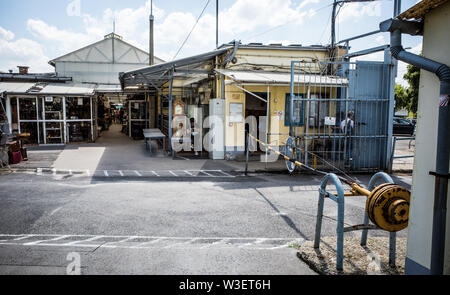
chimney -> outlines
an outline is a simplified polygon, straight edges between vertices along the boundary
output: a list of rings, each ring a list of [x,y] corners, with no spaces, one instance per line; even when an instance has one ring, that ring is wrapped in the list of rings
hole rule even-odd
[[[19,74],[25,75],[29,73],[28,72],[29,67],[27,66],[17,66],[19,69]]]
[[[153,37],[154,19],[152,11],[153,5],[153,1],[151,1],[151,10],[149,19],[150,21],[150,26],[149,45],[149,65],[153,65],[154,63],[154,39]]]

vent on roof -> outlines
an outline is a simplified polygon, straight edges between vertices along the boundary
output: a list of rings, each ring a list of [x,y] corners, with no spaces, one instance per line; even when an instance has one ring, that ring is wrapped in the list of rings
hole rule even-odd
[[[250,43],[247,45],[254,46],[261,46],[264,44],[260,43]]]
[[[294,47],[302,47],[302,45],[300,44],[291,44],[287,46]]]
[[[31,88],[27,90],[27,93],[37,93],[43,90],[45,86],[44,84],[37,84],[31,87]]]
[[[105,34],[104,39],[106,39],[113,38],[121,40],[123,39],[123,37],[114,33],[111,33],[106,35]]]
[[[309,47],[324,47],[321,45],[312,45]]]
[[[27,66],[17,66],[19,70],[19,74],[25,75],[29,73],[28,72],[29,67]]]
[[[271,46],[276,46],[281,47],[282,45],[282,43],[272,43],[268,45]]]

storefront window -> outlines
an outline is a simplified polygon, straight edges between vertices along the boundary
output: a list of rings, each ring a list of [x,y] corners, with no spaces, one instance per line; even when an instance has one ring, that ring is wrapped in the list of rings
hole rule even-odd
[[[45,120],[63,120],[62,111],[62,98],[60,97],[44,97],[44,102]]]
[[[304,96],[303,94],[296,94],[293,101],[294,105],[293,115],[294,122],[294,126],[303,126],[304,124],[304,115],[305,109],[303,100],[300,99],[304,98]],[[290,93],[286,93],[285,110],[285,126],[290,126],[290,120],[289,116],[290,108]]]
[[[67,97],[66,100],[66,116],[67,120],[80,120],[91,119],[90,97]]]
[[[20,120],[37,120],[37,111],[36,98],[19,98],[19,106]]]

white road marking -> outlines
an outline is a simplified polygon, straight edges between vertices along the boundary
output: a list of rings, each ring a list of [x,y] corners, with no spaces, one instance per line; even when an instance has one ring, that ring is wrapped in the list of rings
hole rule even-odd
[[[195,175],[190,172],[186,170],[184,170],[185,173],[191,176],[193,176]]]
[[[22,244],[25,246],[29,246],[36,245],[40,243],[52,241],[55,241],[67,238],[68,237],[69,237],[68,235],[65,235],[57,237],[51,239],[47,239],[35,241],[27,243]]]
[[[140,249],[155,248],[161,248],[166,249],[183,245],[194,247],[201,249],[234,247],[241,248],[247,248],[259,250],[275,250],[289,247],[289,243],[301,243],[302,239],[288,238],[267,238],[261,237],[257,238],[243,237],[235,237],[231,238],[227,237],[160,237],[138,236],[118,236],[96,235],[44,235],[34,234],[16,235],[0,234],[0,237],[16,237],[18,238],[7,240],[0,240],[0,245],[30,246],[67,247],[74,247],[97,248],[97,247],[110,248]],[[117,241],[89,243],[102,238],[118,239]],[[32,237],[36,238],[45,237],[45,239],[30,242],[22,241]],[[145,242],[132,242],[133,239],[145,239],[150,240]],[[57,242],[70,237],[70,242],[65,241]],[[239,244],[234,244],[233,241],[239,241]],[[158,245],[161,241],[162,245]]]
[[[66,246],[68,246],[77,244],[87,242],[93,241],[99,239],[103,237],[104,236],[96,236],[94,237],[93,237],[86,239],[78,241],[73,241],[68,243],[62,244]]]
[[[205,174],[211,177],[217,177],[213,175],[208,173],[203,170],[200,170],[200,172]]]
[[[62,205],[61,207],[59,207],[53,210],[50,214],[51,217],[53,215],[61,209],[62,209]]]
[[[68,175],[74,176],[73,175],[82,177],[86,175],[89,177],[97,174],[98,176],[111,177],[111,172],[115,173],[116,172],[122,177],[126,176],[123,170],[93,170],[95,171],[85,170],[59,169],[55,168],[36,168],[28,172],[23,170],[12,170],[16,173],[32,173],[38,175],[45,175],[51,173],[55,177],[57,177],[59,173],[61,176]],[[143,172],[147,173],[148,172],[152,173],[155,177],[162,177],[158,172],[168,173],[174,177],[182,177],[188,175],[194,177],[208,177],[215,178],[222,177],[233,178],[237,177],[221,170],[171,170],[151,171],[129,170],[125,171],[130,172],[140,177],[144,177]]]
[[[35,235],[30,234],[32,235],[27,235],[14,239],[14,241],[17,241],[29,238],[35,236]]]
[[[135,246],[130,247],[132,248],[142,248],[142,246],[147,245],[154,244],[162,240],[164,240],[164,238],[158,238],[152,241],[146,242],[144,242],[139,244]]]

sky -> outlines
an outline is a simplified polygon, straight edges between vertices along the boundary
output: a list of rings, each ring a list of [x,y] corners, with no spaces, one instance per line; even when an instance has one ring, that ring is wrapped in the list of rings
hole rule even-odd
[[[113,22],[115,22],[115,32],[123,37],[123,40],[148,52],[150,0],[11,0],[0,0],[0,71],[6,72],[11,69],[16,73],[18,65],[30,66],[30,73],[54,72],[54,68],[47,63],[53,59],[103,39],[105,35],[113,31]],[[245,44],[250,42],[312,45],[317,44],[325,45],[330,44],[330,35],[332,0],[219,0],[219,45],[238,39]],[[153,0],[155,56],[168,61],[209,51],[215,48],[216,0]],[[364,3],[347,3],[339,10],[336,27],[337,41],[378,29],[380,22],[393,16],[393,0],[383,0]],[[389,33],[380,33],[350,42],[351,52],[383,45],[389,43]],[[422,38],[417,36],[403,36],[403,44],[409,51],[419,54],[422,48]],[[406,64],[400,62],[397,82],[407,86],[402,78],[406,70]],[[382,52],[358,58],[364,60],[383,60]],[[402,0],[402,12],[414,5],[418,0]],[[189,32],[195,27],[185,45],[180,49]],[[196,25],[196,21],[205,7],[204,12]]]

